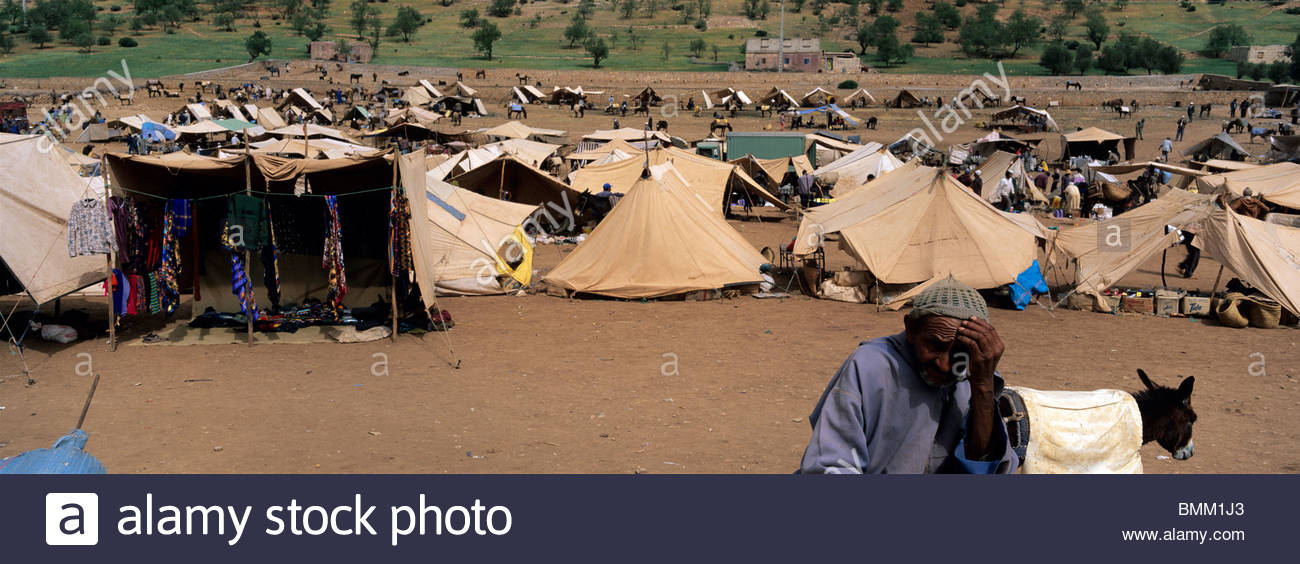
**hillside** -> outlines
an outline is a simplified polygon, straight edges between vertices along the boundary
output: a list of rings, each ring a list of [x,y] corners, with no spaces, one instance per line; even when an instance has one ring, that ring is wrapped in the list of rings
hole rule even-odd
[[[93,35],[109,37],[110,46],[93,45],[88,53],[60,39],[60,32],[51,30],[54,40],[40,50],[23,35],[13,35],[13,53],[0,55],[0,77],[95,76],[120,67],[124,58],[136,76],[160,76],[246,63],[245,40],[254,31],[264,31],[273,41],[272,58],[307,58],[307,39],[297,34],[278,14],[277,1],[251,1],[238,13],[232,31],[220,31],[213,21],[210,2],[198,4],[200,16],[167,34],[155,24],[133,33],[126,24],[135,15],[132,3],[121,0],[94,0],[99,23],[111,16],[123,18],[123,24],[111,34],[97,28]],[[634,0],[633,17],[624,19],[620,2],[597,0],[588,25],[610,46],[610,54],[600,67],[619,70],[727,71],[729,61],[741,61],[744,40],[762,31],[776,37],[780,26],[779,3],[773,3],[765,20],[744,17],[744,0],[712,0],[706,30],[697,29],[698,9],[685,7],[684,0]],[[406,43],[398,37],[381,37],[375,63],[387,64],[553,70],[590,68],[593,62],[581,46],[570,48],[562,35],[579,8],[577,1],[540,0],[517,5],[518,14],[502,18],[488,17],[503,33],[490,62],[474,49],[472,30],[460,26],[461,11],[473,9],[485,15],[492,0],[410,0],[426,21]],[[1232,61],[1199,57],[1208,29],[1224,22],[1248,27],[1254,43],[1290,43],[1300,27],[1300,17],[1263,2],[1231,2],[1221,5],[1197,4],[1196,12],[1188,12],[1173,1],[1130,2],[1122,10],[1102,2],[1113,33],[1127,29],[1176,45],[1189,57],[1181,72],[1235,72]],[[872,22],[865,1],[854,19],[849,4],[827,3],[816,16],[813,2],[805,2],[799,11],[793,1],[786,3],[785,36],[819,36],[827,50],[857,50],[856,23]],[[915,45],[915,54],[904,64],[881,69],[871,48],[863,61],[883,72],[926,73],[980,73],[992,68],[992,60],[965,57],[955,43],[958,31],[945,31],[945,42],[928,46]],[[357,41],[349,26],[349,4],[335,0],[329,9],[325,39]],[[929,0],[903,0],[898,12],[880,11],[902,21],[897,37],[905,42],[912,37],[917,13],[930,13]],[[1030,0],[1004,3],[998,17],[1005,18],[1018,7],[1046,21],[1061,10],[1060,1]],[[1004,61],[1011,74],[1047,74],[1037,62],[1042,45],[1024,47],[1015,58]],[[403,2],[372,2],[387,26]],[[1083,40],[1082,15],[1069,24],[1065,39]],[[703,40],[705,48],[696,60],[688,48],[693,40]],[[129,35],[140,43],[136,48],[118,47],[118,40]],[[978,2],[959,8],[964,16],[974,14]]]

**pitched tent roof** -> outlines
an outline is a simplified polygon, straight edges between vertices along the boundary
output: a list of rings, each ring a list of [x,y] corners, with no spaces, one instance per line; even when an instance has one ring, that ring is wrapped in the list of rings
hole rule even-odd
[[[804,95],[800,100],[800,105],[807,106],[817,106],[824,105],[831,102],[834,98],[834,94],[820,87],[816,87]]]
[[[0,159],[7,163],[22,163],[22,166],[0,166],[0,225],[4,225],[5,237],[0,237],[0,258],[37,303],[44,303],[104,279],[104,258],[100,256],[69,257],[67,251],[67,219],[72,206],[83,197],[91,194],[88,189],[90,179],[82,178],[65,162],[59,151],[48,150],[49,142],[39,135],[16,135],[0,133]]]
[[[1295,161],[1300,160],[1300,135],[1274,135],[1270,137],[1270,150],[1266,157],[1269,161],[1275,161],[1290,160]]]
[[[1249,152],[1240,145],[1229,135],[1222,132],[1214,136],[1201,141],[1183,150],[1182,155],[1190,157],[1196,157],[1202,154],[1208,155],[1211,159],[1235,160],[1239,161],[1251,156]]]
[[[626,141],[622,139],[616,139],[588,151],[570,153],[565,158],[570,160],[591,162],[600,160],[615,152],[620,152],[626,155],[640,154],[641,150],[634,147]]]
[[[566,137],[567,132],[561,130],[534,128],[517,121],[509,121],[493,127],[481,129],[478,133],[494,138],[509,139],[530,139],[540,141],[546,138]]]
[[[647,106],[655,106],[659,105],[663,102],[663,98],[657,94],[652,87],[648,86],[635,96],[633,98],[641,101],[641,103]]]
[[[504,292],[496,276],[498,267],[506,264],[506,258],[499,255],[500,249],[539,206],[508,202],[485,196],[440,181],[426,180],[424,203],[412,200],[412,205],[424,205],[428,218],[428,225],[432,235],[431,253],[437,294],[476,295],[496,294]]]
[[[1300,311],[1300,229],[1261,221],[1217,207],[1203,223],[1193,244],[1204,250],[1207,255],[1224,265],[1246,283],[1278,302],[1294,314]]]
[[[784,90],[776,87],[774,87],[756,100],[760,104],[776,104],[783,100],[788,106],[796,107],[800,107],[800,101]]]
[[[453,175],[450,182],[475,193],[499,199],[503,190],[511,193],[510,201],[534,206],[553,204],[563,209],[577,209],[580,193],[536,168],[511,155],[501,155],[489,162],[458,175]]]
[[[269,130],[286,127],[288,125],[281,116],[272,108],[269,107],[265,108],[260,108],[257,113],[256,119],[258,124]]]
[[[813,170],[805,154],[792,157],[782,157],[770,159],[759,159],[750,154],[744,156],[729,162],[738,166],[754,179],[761,182],[769,191],[778,190],[781,180],[793,169],[793,174],[800,176]],[[762,181],[759,180],[758,171],[762,171]]]
[[[186,110],[197,120],[209,120],[213,118],[209,110],[201,103],[190,103],[185,106]]]
[[[1241,170],[1245,170],[1259,167],[1261,165],[1257,163],[1250,163],[1239,161],[1235,161],[1216,159],[1207,159],[1206,161],[1193,163],[1208,171],[1206,174],[1211,174],[1217,172],[1229,172]]]
[[[204,135],[218,133],[229,133],[230,130],[211,120],[205,120],[187,125],[174,127],[172,130],[179,134],[190,135]]]
[[[1043,118],[1044,122],[1048,127],[1050,131],[1059,131],[1060,129],[1058,125],[1048,112],[1027,106],[1016,105],[1009,108],[995,112],[991,117],[993,121],[1012,120],[1021,117],[1033,115]],[[1090,128],[1083,131],[1095,130],[1102,133],[1108,133],[1095,128]]]
[[[821,243],[819,234],[840,233],[848,251],[862,262],[881,281],[888,284],[919,283],[948,273],[977,289],[992,288],[1012,282],[1036,260],[1036,236],[1021,224],[1011,219],[958,183],[941,169],[926,167],[912,162],[833,203],[808,210],[800,227],[794,250],[797,255],[812,254]]]
[[[698,197],[672,165],[652,166],[650,177],[638,179],[591,234],[546,276],[548,282],[574,291],[630,299],[659,297],[744,284],[754,284],[761,280],[758,268],[767,261],[733,228]]]
[[[416,107],[410,107],[402,109],[390,109],[384,119],[385,123],[390,126],[403,121],[416,123],[426,128],[432,128],[435,123],[440,120],[443,116],[433,112]]]
[[[1094,297],[1095,305],[1104,310],[1110,309],[1101,296],[1101,292],[1112,286],[1155,254],[1177,243],[1177,233],[1165,232],[1168,224],[1180,229],[1199,223],[1210,215],[1214,208],[1213,196],[1193,193],[1177,189],[1167,189],[1156,199],[1122,214],[1099,222],[1089,222],[1077,227],[1061,228],[1054,237],[1051,248],[1059,249],[1068,257],[1077,262],[1077,284],[1074,291]],[[1106,235],[1118,228],[1124,231],[1127,248],[1122,251],[1103,246]]]
[[[907,90],[902,90],[887,104],[889,107],[898,108],[909,108],[916,107],[921,105],[921,100],[917,97]]]
[[[711,109],[717,105],[725,105],[733,97],[745,106],[754,103],[743,91],[737,90],[729,87],[718,90],[712,92],[702,91],[705,107],[705,109]]]
[[[423,106],[432,102],[436,98],[430,94],[424,87],[418,86],[409,87],[404,90],[402,98],[411,106]]]
[[[544,143],[522,139],[509,139],[483,146],[485,148],[494,148],[502,154],[512,155],[519,159],[536,167],[540,167],[543,163],[563,146],[559,145]]]
[[[462,81],[457,81],[454,86],[459,96],[471,98],[475,97],[477,93],[476,90],[466,85]]]
[[[91,123],[84,129],[79,134],[75,141],[77,143],[82,143],[106,141],[115,138],[124,136],[123,130],[116,128],[110,128],[106,123]]]
[[[1049,201],[1046,197],[1033,183],[1023,166],[1023,161],[1014,154],[1003,151],[996,151],[978,168],[986,185],[983,191],[983,197],[990,201],[995,192],[992,188],[1002,179],[1007,171],[1011,171],[1013,177],[1020,185],[1029,201],[1034,202],[1045,203]]]
[[[417,83],[417,87],[424,90],[426,94],[434,98],[442,97],[444,95],[426,79],[420,79]]]
[[[290,125],[285,127],[268,130],[267,133],[273,136],[297,138],[306,137],[313,138],[322,137],[335,139],[349,143],[355,143],[355,141],[349,138],[339,130],[318,125],[307,123],[305,131],[303,124]]]
[[[511,100],[521,103],[527,104],[539,101],[545,97],[542,92],[532,86],[525,85],[521,86],[512,87],[512,95]]]
[[[879,177],[901,166],[904,163],[876,142],[869,142],[868,144],[813,171],[814,176],[823,177],[830,173],[835,173],[838,177],[835,184],[836,197],[841,197],[863,185],[870,174]]]
[[[231,118],[237,119],[246,122],[245,117],[237,104],[230,100],[226,99],[215,99],[214,103],[229,113]]]
[[[1112,150],[1121,155],[1124,160],[1131,160],[1134,150],[1135,137],[1127,137],[1094,127],[1090,127],[1076,132],[1062,134],[1062,144],[1065,158],[1081,155],[1088,155],[1100,159],[1105,157],[1105,152]]]
[[[1175,174],[1191,177],[1197,177],[1206,176],[1210,174],[1209,172],[1191,169],[1174,165],[1152,161],[1113,165],[1091,166],[1090,169],[1094,171],[1110,174],[1125,174],[1139,171],[1152,167]]]
[[[860,97],[870,100],[873,104],[876,102],[875,98],[865,88],[860,88],[842,99],[843,104],[849,104],[856,99]]]
[[[782,210],[789,209],[788,205],[762,187],[740,168],[733,164],[712,159],[674,148],[650,150],[648,157],[649,164],[653,166],[671,162],[678,173],[684,177],[689,188],[701,197],[719,217],[723,217],[734,193],[744,194],[756,201],[760,199],[768,201]],[[647,158],[642,154],[635,158],[599,165],[589,165],[571,174],[571,184],[576,191],[595,193],[600,191],[604,183],[610,183],[615,192],[625,192],[640,180]]]
[[[341,142],[336,140],[326,138],[306,140],[302,138],[286,138],[282,139],[272,139],[251,143],[253,153],[258,153],[301,156],[315,159],[324,156],[351,153],[361,155],[370,155],[382,150],[375,148]]]
[[[1223,186],[1235,196],[1242,196],[1245,188],[1250,187],[1253,193],[1260,196],[1268,202],[1282,206],[1300,209],[1300,163],[1281,162],[1256,168],[1197,178],[1195,184],[1199,192],[1206,193]]]
[[[333,117],[331,112],[323,107],[320,103],[302,88],[295,88],[290,91],[290,95],[276,107],[282,111],[287,107],[292,106],[304,110],[310,110],[310,113],[318,114],[324,118],[332,121]]]
[[[671,138],[666,134],[660,131],[651,131],[635,128],[625,127],[625,128],[609,130],[597,130],[583,136],[580,141],[594,141],[598,142],[603,141],[607,142],[619,139],[630,142],[635,141],[641,141],[646,138],[653,140],[658,139],[662,144],[666,145],[671,143]]]

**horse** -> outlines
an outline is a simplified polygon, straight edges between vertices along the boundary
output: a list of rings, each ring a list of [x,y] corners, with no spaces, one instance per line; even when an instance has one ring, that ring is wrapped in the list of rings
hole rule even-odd
[[[633,107],[633,116],[643,114],[649,117],[650,113],[648,106],[638,104]]]
[[[349,83],[360,83],[364,76],[364,73],[351,73],[349,77]]]
[[[397,73],[397,76],[402,77],[408,76],[411,72],[408,70],[404,70]]]
[[[1120,117],[1125,117],[1132,118],[1133,109],[1128,106],[1121,106],[1115,110],[1119,113]]]
[[[1074,80],[1067,80],[1065,84],[1065,88],[1067,91],[1073,87],[1073,88],[1081,92],[1082,86],[1081,82]]]
[[[1212,107],[1211,103],[1205,103],[1200,106],[1199,111],[1199,117],[1203,119],[1209,117]]]
[[[1120,107],[1124,105],[1124,102],[1121,97],[1109,100],[1103,101],[1101,105],[1103,109],[1105,109],[1118,112]]]
[[[525,74],[516,73],[515,77],[518,79],[520,85],[526,85],[529,80],[529,75]]]
[[[875,130],[878,122],[878,118],[874,116],[868,118],[865,122],[865,128]]]
[[[1245,131],[1245,121],[1241,118],[1234,118],[1231,120],[1225,120],[1222,125],[1224,133],[1240,133]]]
[[[476,79],[480,78],[485,79],[487,74],[485,69],[477,69],[475,72],[475,77]]]

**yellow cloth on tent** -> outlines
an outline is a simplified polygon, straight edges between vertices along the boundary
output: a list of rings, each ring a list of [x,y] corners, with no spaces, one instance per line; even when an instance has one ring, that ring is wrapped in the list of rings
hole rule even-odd
[[[521,248],[523,253],[522,260],[518,266],[512,269],[506,261],[501,258],[502,251],[497,252],[497,269],[499,274],[507,275],[522,286],[528,286],[531,282],[532,270],[533,248],[521,226],[516,228],[502,248],[506,248],[509,243],[513,242]]]

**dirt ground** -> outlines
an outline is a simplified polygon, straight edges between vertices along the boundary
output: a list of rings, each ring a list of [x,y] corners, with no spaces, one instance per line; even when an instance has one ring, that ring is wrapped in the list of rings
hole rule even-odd
[[[37,384],[26,386],[16,355],[0,363],[0,458],[48,445],[74,425],[89,385],[83,362],[103,377],[88,417],[89,449],[114,473],[628,473],[788,473],[796,468],[809,436],[808,415],[835,370],[860,341],[902,331],[901,313],[798,296],[783,300],[734,299],[703,302],[627,302],[532,295],[442,299],[458,324],[450,333],[400,337],[395,343],[228,346],[124,346],[110,354],[101,338],[64,346],[32,339],[26,356]],[[1138,389],[1137,367],[1168,386],[1195,375],[1196,456],[1175,462],[1155,443],[1143,447],[1144,466],[1149,473],[1300,473],[1300,389],[1296,329],[1229,329],[1196,319],[1090,313],[1032,305],[1022,312],[996,310],[992,319],[1009,347],[999,369],[1010,384],[1046,389]],[[592,83],[633,95],[645,81],[680,80],[677,90],[721,87],[731,76],[595,74]],[[1099,112],[1090,102],[1051,110],[1066,131],[1089,125],[1131,135],[1134,121]],[[530,108],[529,125],[569,130],[572,136],[612,126],[612,118],[595,112],[575,121],[564,108]],[[1155,157],[1160,139],[1173,133],[1179,110],[1164,104],[1144,106],[1146,140],[1138,143],[1138,160]],[[880,129],[847,132],[890,143],[920,123],[915,111],[871,108],[854,114],[881,117]],[[1130,84],[1085,83],[1085,89],[1163,100],[1183,95],[1170,76]],[[756,247],[775,246],[793,238],[798,222],[732,222]],[[965,86],[968,77],[873,76],[863,85],[885,91],[910,81],[934,80],[935,94]],[[794,91],[828,84],[829,77],[742,75],[753,95],[775,82]],[[104,108],[108,118],[144,111],[159,118],[184,100],[140,97],[134,106]],[[1176,151],[1216,133],[1227,108],[1216,102],[1215,120],[1194,120]],[[670,117],[670,133],[696,140],[707,133],[707,115]],[[1168,278],[1171,286],[1209,290],[1219,265],[1204,259],[1194,279]],[[974,124],[986,120],[990,110],[981,110],[939,146],[970,141],[986,133]],[[1121,286],[1159,286],[1159,256],[1122,281]],[[572,246],[541,246],[535,264],[542,272],[554,266]],[[495,73],[483,88],[490,102],[501,102],[513,78]],[[1041,100],[1054,99],[1050,79],[1023,79]],[[67,299],[63,309],[84,308],[103,317],[102,300]],[[761,130],[775,121],[745,116],[733,122],[738,131]],[[499,116],[465,121],[465,128],[489,127],[505,120]],[[157,323],[127,327],[122,339],[139,338]],[[1050,138],[1043,146],[1049,159],[1060,155],[1058,143]],[[1220,100],[1231,93],[1198,93],[1187,98]],[[848,258],[833,249],[829,264],[848,264]],[[1169,272],[1182,257],[1181,249],[1169,251]],[[556,81],[583,77],[547,76],[546,91]],[[0,298],[5,314],[15,306],[13,298]]]
[[[5,360],[0,385],[0,457],[47,445],[75,424],[90,382],[78,365],[88,360],[103,378],[86,422],[92,452],[114,473],[626,473],[786,473],[796,468],[810,434],[807,416],[838,366],[859,342],[901,331],[903,313],[797,296],[783,300],[736,299],[700,302],[578,300],[534,295],[442,299],[458,323],[451,332],[361,344],[222,346],[125,346],[108,353],[101,338],[65,346],[34,340],[27,354],[37,384],[25,386],[15,357]],[[1137,367],[1168,386],[1195,375],[1196,456],[1177,462],[1153,442],[1142,449],[1148,473],[1300,473],[1300,456],[1292,446],[1300,440],[1300,376],[1295,371],[1297,330],[1228,329],[1201,320],[1092,313],[1030,305],[1025,311],[996,310],[992,319],[1009,347],[999,369],[1010,384],[1045,389],[1138,389]],[[732,222],[756,247],[770,246],[793,237],[796,223]],[[1170,285],[1209,290],[1218,267],[1205,260],[1193,280],[1170,278]],[[1158,256],[1122,282],[1129,287],[1159,285]],[[540,246],[536,268],[549,269],[573,246]],[[128,328],[123,339],[139,338],[151,325]],[[85,299],[65,301],[64,308],[101,306]],[[1176,249],[1170,253],[1170,266],[1183,257]],[[831,264],[848,261],[835,250]]]

